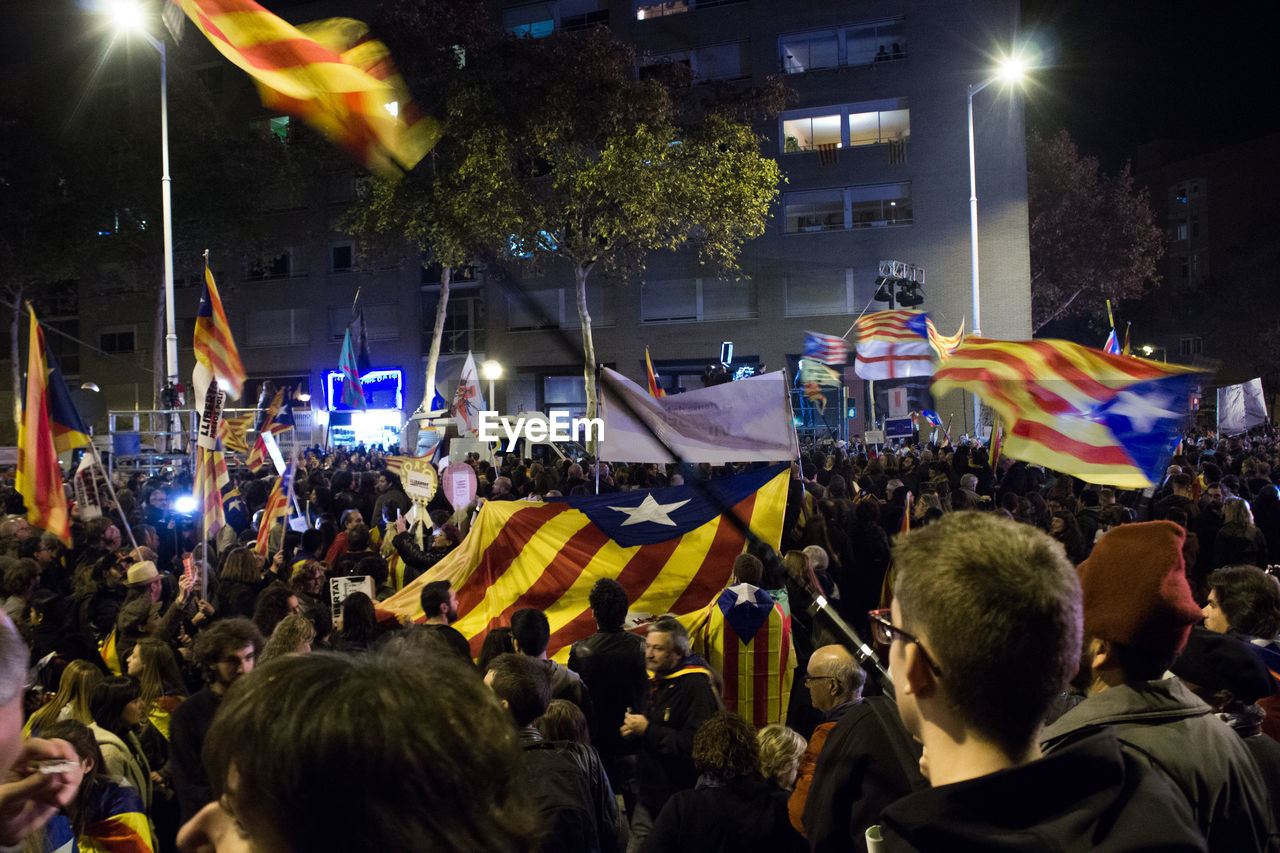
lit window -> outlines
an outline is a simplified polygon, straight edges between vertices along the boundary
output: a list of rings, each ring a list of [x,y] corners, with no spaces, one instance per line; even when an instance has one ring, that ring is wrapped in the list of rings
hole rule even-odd
[[[783,121],[784,152],[789,153],[805,152],[816,150],[821,145],[834,145],[839,148],[841,144],[841,118],[839,114],[808,117]]]
[[[636,4],[636,20],[648,20],[665,16],[686,13],[691,9],[691,0],[665,0],[665,2],[646,2],[646,0],[639,0]]]

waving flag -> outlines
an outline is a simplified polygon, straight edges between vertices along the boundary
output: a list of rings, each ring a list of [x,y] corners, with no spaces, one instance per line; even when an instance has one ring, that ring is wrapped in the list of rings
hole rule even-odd
[[[864,314],[855,324],[856,345],[855,372],[864,379],[878,380],[927,376],[933,374],[935,358],[944,360],[959,343],[963,334],[963,328],[952,337],[940,336],[927,313],[903,309]]]
[[[225,312],[213,277],[206,259],[205,270],[205,287],[196,316],[193,346],[196,362],[193,374],[194,406],[203,415],[205,398],[209,385],[218,380],[230,399],[238,399],[246,378],[246,374],[232,336]]]
[[[253,472],[260,470],[268,455],[268,449],[263,434],[278,435],[294,427],[294,422],[291,403],[287,398],[284,389],[278,389],[275,394],[264,418],[264,422],[259,428],[257,438],[246,463]]]
[[[936,396],[956,388],[975,393],[998,413],[1004,426],[1002,454],[1067,473],[1093,483],[1140,489],[1152,485],[1187,413],[1196,371],[1174,365],[1161,365],[1054,340],[1012,342],[969,337],[935,373],[931,389]]]
[[[224,504],[224,489],[230,486],[230,481],[220,441],[213,450],[198,446],[193,491],[201,509],[202,523],[205,538],[211,536],[226,524]]]
[[[829,365],[846,363],[848,356],[846,341],[842,337],[810,331],[806,331],[806,337],[803,356],[808,359],[814,359]]]
[[[1121,349],[1117,334],[1114,328],[1112,328],[1104,345],[1103,350],[1108,353],[1117,355],[1121,354]]]
[[[927,422],[936,427],[940,427],[943,426],[943,422],[939,414],[935,410],[921,410],[921,414]]]
[[[247,440],[247,433],[255,418],[255,413],[251,411],[228,417],[224,417],[219,427],[219,436],[226,449],[241,453],[249,453],[250,449]]]
[[[30,314],[25,402],[22,419],[19,425],[16,487],[26,504],[28,521],[32,526],[57,535],[66,545],[71,543],[68,510],[49,405],[53,393],[50,387],[50,371],[46,361],[46,347],[43,334],[30,303],[26,303]]]
[[[399,617],[423,618],[419,600],[421,587],[430,581],[449,580],[457,593],[459,619],[453,626],[470,639],[473,656],[478,654],[487,631],[508,624],[514,610],[530,607],[544,611],[551,624],[548,654],[566,660],[570,644],[596,631],[587,596],[598,578],[613,577],[626,589],[633,616],[686,615],[705,608],[728,584],[734,557],[743,551],[745,538],[700,490],[690,485],[670,488],[561,499],[554,502],[498,501],[484,504],[464,541],[430,570],[380,605],[379,609]],[[763,540],[775,546],[780,542],[790,465],[780,464],[709,482],[720,499]]]
[[[666,396],[665,391],[659,382],[650,357],[647,345],[645,349],[646,375],[650,395],[655,398],[662,398]]]
[[[479,425],[479,412],[485,409],[485,402],[481,391],[473,354],[469,351],[463,367],[452,408],[459,433],[463,435],[478,435]]]
[[[258,86],[264,105],[301,118],[374,171],[392,179],[413,167],[441,137],[441,125],[433,119],[420,114],[413,104],[384,44],[367,38],[367,27],[359,21],[339,17],[295,28],[251,0],[173,0],[226,58],[249,74]]]
[[[255,553],[265,556],[268,550],[268,543],[270,532],[276,520],[286,518],[289,509],[288,490],[292,481],[294,469],[294,464],[292,460],[283,473],[276,481],[269,495],[268,500],[260,521],[255,547]]]
[[[354,348],[350,327],[345,334],[341,350],[339,367],[343,375],[342,405],[346,407],[363,411],[368,408],[361,381],[357,356]]]

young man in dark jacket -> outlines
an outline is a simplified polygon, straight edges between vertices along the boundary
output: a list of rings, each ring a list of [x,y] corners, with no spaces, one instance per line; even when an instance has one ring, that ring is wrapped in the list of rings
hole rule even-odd
[[[518,730],[521,753],[519,771],[522,787],[531,793],[541,819],[541,842],[538,849],[544,853],[620,853],[622,844],[617,803],[599,756],[592,747],[576,742],[544,740],[534,723],[546,710],[551,700],[551,685],[546,670],[538,665],[538,661],[525,655],[508,653],[495,657],[483,679],[511,714]]]
[[[907,795],[882,811],[881,828],[887,850],[1204,850],[1204,842],[1185,800],[1157,770],[1122,749],[1113,734],[1103,731],[1043,757],[1037,740],[1047,709],[1076,671],[1082,635],[1081,585],[1061,546],[1037,529],[981,512],[954,512],[897,540],[894,553],[896,573],[891,614],[873,614],[873,634],[887,644],[900,717],[910,733],[924,745],[921,766],[933,787]]]

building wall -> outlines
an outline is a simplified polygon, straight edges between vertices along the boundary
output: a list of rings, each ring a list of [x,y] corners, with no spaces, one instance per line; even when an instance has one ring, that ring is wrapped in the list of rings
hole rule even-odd
[[[752,356],[774,370],[794,363],[807,329],[843,335],[860,311],[887,307],[872,300],[877,263],[890,258],[920,265],[928,271],[924,305],[944,333],[952,332],[963,322],[972,330],[966,86],[984,80],[1000,47],[1013,43],[1018,23],[1016,3],[897,2],[770,2],[755,0],[637,21],[628,2],[608,2],[609,25],[644,58],[749,40],[750,80],[758,82],[780,70],[779,35],[901,18],[905,35],[905,59],[787,74],[790,112],[825,106],[904,98],[911,113],[904,162],[894,162],[887,144],[841,148],[830,165],[816,152],[785,153],[780,120],[759,126],[764,154],[777,157],[787,180],[783,197],[806,190],[911,182],[913,224],[786,234],[784,205],[777,205],[765,235],[745,246],[740,263],[756,292],[755,317],[723,321],[643,323],[644,283],[609,284],[604,299],[610,318],[595,327],[597,359],[635,378],[642,375],[646,345],[656,362],[716,361],[721,340],[735,341],[735,355]],[[1020,98],[995,84],[975,97],[983,335],[1023,340],[1031,336],[1024,130]],[[544,332],[508,332],[504,327],[505,300],[494,299],[488,316],[492,355],[529,377],[556,370],[566,360],[553,336]],[[830,282],[833,291],[853,285],[842,309],[803,316],[788,307],[788,282],[798,278]],[[646,283],[697,276],[693,259],[680,254],[650,258]],[[536,389],[520,388],[512,396],[524,402],[537,399]],[[963,408],[958,399],[947,404],[961,423]],[[557,279],[572,293],[572,278],[566,271]]]

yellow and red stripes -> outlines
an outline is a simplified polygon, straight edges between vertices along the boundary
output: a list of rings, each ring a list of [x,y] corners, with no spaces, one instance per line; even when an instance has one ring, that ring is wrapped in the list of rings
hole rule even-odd
[[[379,605],[386,612],[421,620],[420,589],[427,581],[450,580],[457,594],[459,618],[454,627],[471,639],[473,654],[478,652],[486,632],[494,627],[508,624],[514,610],[530,607],[545,611],[551,624],[550,654],[566,657],[570,644],[595,632],[587,594],[598,578],[613,577],[627,590],[631,612],[647,614],[690,613],[705,607],[728,582],[733,558],[742,551],[746,539],[723,514],[670,541],[623,548],[592,524],[587,516],[564,503],[490,502],[483,507],[466,539],[430,571]],[[785,471],[732,509],[765,541],[778,546],[787,491]]]
[[[22,420],[19,426],[16,487],[26,503],[28,521],[33,526],[56,535],[67,545],[71,543],[68,509],[47,405],[49,370],[44,357],[46,350],[42,330],[29,303],[27,304],[30,313],[26,394]]]

